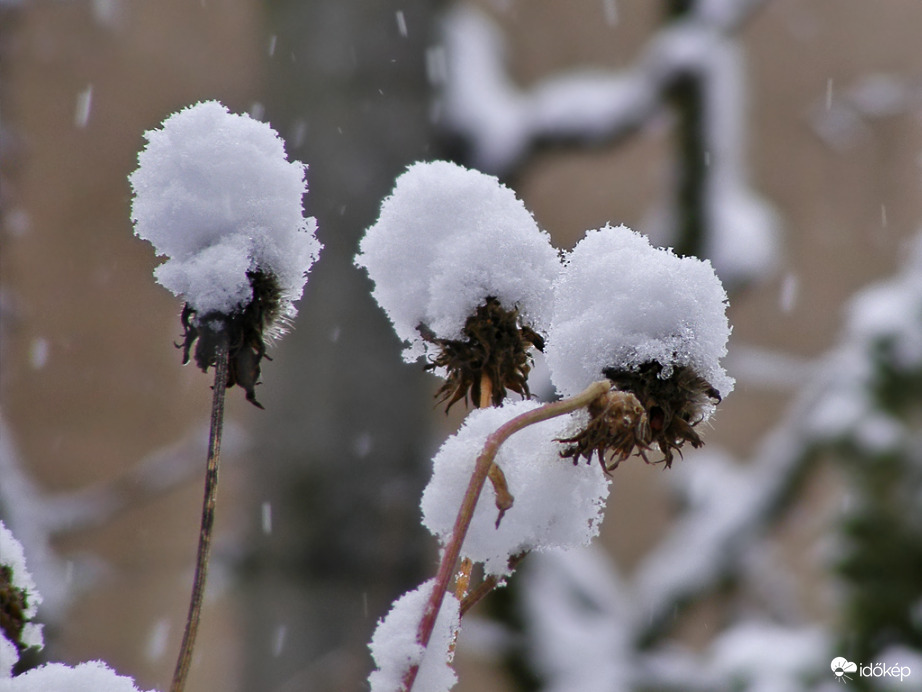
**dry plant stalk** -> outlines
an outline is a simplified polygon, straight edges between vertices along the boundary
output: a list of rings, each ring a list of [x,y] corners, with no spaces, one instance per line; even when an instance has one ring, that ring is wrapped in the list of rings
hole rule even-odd
[[[227,330],[221,330],[215,341],[215,368],[209,441],[200,532],[192,593],[182,642],[170,690],[170,692],[183,692],[190,666],[204,597],[214,520],[217,493],[221,440],[223,428],[225,395],[228,382],[229,360],[229,348]]]

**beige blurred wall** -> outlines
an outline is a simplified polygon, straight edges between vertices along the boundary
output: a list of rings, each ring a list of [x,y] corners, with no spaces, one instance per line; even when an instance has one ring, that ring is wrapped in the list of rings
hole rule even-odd
[[[133,169],[142,134],[175,109],[202,98],[218,98],[239,112],[258,100],[269,38],[262,29],[258,2],[244,0],[99,2],[31,2],[3,11],[0,93],[4,131],[2,270],[3,316],[2,411],[29,472],[48,491],[73,489],[115,477],[150,453],[183,438],[207,420],[210,377],[178,365],[178,302],[151,281],[152,251],[130,235],[128,173]],[[834,102],[871,74],[882,73],[919,84],[922,60],[918,39],[922,5],[913,0],[891,0],[884,6],[864,0],[774,0],[756,15],[742,32],[749,73],[749,151],[753,185],[777,206],[785,225],[785,257],[778,275],[733,297],[733,343],[760,345],[812,358],[832,346],[842,324],[842,304],[855,290],[895,269],[902,242],[922,224],[919,158],[922,148],[922,108],[919,97],[904,110],[863,120],[857,135],[838,149],[820,139],[809,119],[830,95]],[[74,603],[54,641],[53,658],[72,662],[102,657],[147,688],[167,686],[185,612],[198,524],[199,478],[134,508],[102,527],[70,536],[59,545],[64,555],[87,551],[108,561],[101,582]],[[663,120],[616,150],[542,153],[521,176],[520,193],[561,246],[571,246],[584,230],[610,221],[638,225],[669,180],[669,123]],[[630,64],[658,21],[654,3],[620,1],[616,25],[605,24],[602,2],[547,0],[481,1],[509,32],[511,70],[525,83],[562,69],[588,64],[612,68]],[[630,568],[665,528],[672,510],[661,470],[630,462],[618,469],[602,541]],[[706,440],[744,456],[775,423],[792,393],[741,381],[718,415]],[[191,686],[234,691],[240,652],[232,591],[209,602]],[[835,472],[826,470],[788,524],[779,529],[778,553],[795,574],[824,579],[815,544],[831,519],[823,488],[835,485]],[[232,467],[219,500],[218,531],[243,530],[258,518],[234,516],[235,489],[246,479]],[[462,689],[499,689],[495,680],[461,655]],[[781,310],[782,283],[794,276],[799,290],[791,311]],[[245,424],[252,413],[237,396],[231,396],[230,417]],[[79,99],[92,88],[92,100],[85,126],[76,121]],[[150,647],[166,621],[166,647]],[[815,608],[813,587],[804,587],[804,605]]]

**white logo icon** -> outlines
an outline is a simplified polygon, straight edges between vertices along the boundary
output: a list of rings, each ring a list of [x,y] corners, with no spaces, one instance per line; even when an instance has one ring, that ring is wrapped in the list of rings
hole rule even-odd
[[[837,657],[831,661],[831,668],[838,681],[843,682],[852,678],[845,674],[847,673],[856,673],[859,667],[854,662],[850,662],[843,657]]]

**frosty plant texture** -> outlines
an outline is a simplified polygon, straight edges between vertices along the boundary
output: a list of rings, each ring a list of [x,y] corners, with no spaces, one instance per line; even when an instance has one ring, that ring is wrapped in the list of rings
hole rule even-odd
[[[730,331],[726,316],[727,295],[709,263],[655,248],[643,237],[622,226],[590,231],[571,253],[559,253],[514,193],[493,177],[446,162],[416,163],[397,179],[393,193],[383,202],[379,219],[366,233],[355,262],[374,280],[373,295],[391,319],[408,363],[425,356],[425,368],[445,379],[437,395],[450,406],[463,399],[477,407],[435,455],[431,480],[422,497],[423,522],[443,546],[437,577],[400,600],[382,621],[370,645],[378,669],[369,678],[374,692],[417,689],[433,692],[450,689],[456,680],[448,665],[459,624],[449,613],[465,614],[478,600],[505,581],[529,552],[585,545],[599,532],[612,469],[635,453],[651,464],[660,456],[667,469],[687,442],[696,448],[704,443],[695,427],[709,419],[734,384],[721,365]],[[545,350],[554,385],[563,399],[545,405],[530,400],[528,382],[533,348]],[[483,564],[483,582],[469,591],[472,563]],[[493,500],[479,497],[488,477],[493,487]],[[507,400],[509,391],[519,394],[524,401]],[[578,464],[597,455],[600,464]]]
[[[254,395],[267,340],[280,334],[296,312],[293,302],[300,298],[310,269],[321,250],[314,218],[304,216],[302,199],[307,190],[304,163],[288,162],[283,141],[271,127],[244,115],[231,114],[220,102],[200,102],[168,117],[161,128],[144,133],[148,143],[138,156],[139,167],[129,178],[135,194],[131,213],[136,235],[153,243],[157,254],[168,257],[154,272],[158,282],[185,301],[181,316],[183,363],[187,363],[193,351],[196,364],[204,371],[215,367],[210,438],[199,548],[189,614],[172,687],[173,692],[184,690],[201,609],[214,516],[225,390],[236,384],[245,390],[247,399],[261,408]]]

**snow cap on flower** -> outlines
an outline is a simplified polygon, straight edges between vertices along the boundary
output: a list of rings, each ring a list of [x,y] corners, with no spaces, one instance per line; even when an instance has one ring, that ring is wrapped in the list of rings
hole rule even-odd
[[[709,262],[692,257],[679,257],[670,250],[654,248],[645,237],[624,226],[608,227],[588,232],[570,253],[556,289],[553,325],[549,332],[545,353],[555,387],[565,396],[573,395],[594,381],[613,372],[624,373],[653,372],[658,379],[667,380],[681,369],[690,378],[692,373],[712,389],[706,394],[717,401],[732,391],[734,382],[719,363],[726,354],[730,328],[726,315],[727,294]],[[702,412],[707,418],[714,406],[704,406]]]
[[[419,327],[432,338],[460,340],[467,319],[489,298],[494,298],[507,310],[517,309],[523,323],[540,333],[548,328],[552,302],[552,286],[561,265],[547,233],[540,230],[529,211],[510,189],[491,176],[444,161],[412,164],[397,180],[392,195],[383,201],[378,221],[365,232],[355,264],[366,269],[374,284],[373,296],[391,319],[398,337],[408,345],[403,355],[409,363],[427,352],[427,343]]]
[[[494,492],[488,484],[482,492],[461,551],[462,556],[483,564],[486,573],[502,576],[509,574],[509,559],[523,552],[543,549],[566,548],[587,544],[598,534],[610,483],[599,465],[574,465],[560,458],[560,445],[554,440],[572,434],[580,423],[584,423],[585,414],[571,414],[531,425],[512,435],[499,449],[495,462],[504,473],[515,504],[505,512],[498,527]],[[433,474],[421,501],[424,525],[444,543],[449,539],[459,507],[477,458],[488,436],[514,417],[537,408],[541,404],[527,400],[507,403],[502,407],[478,409],[471,412],[460,430],[445,442],[433,460]]]
[[[246,115],[234,114],[217,101],[202,101],[168,117],[160,128],[144,133],[148,143],[138,156],[138,168],[129,176],[134,193],[131,215],[137,236],[151,242],[158,254],[169,258],[154,271],[159,283],[184,300],[198,314],[239,312],[253,298],[251,275],[256,272],[273,276],[280,295],[279,318],[291,319],[296,311],[291,302],[301,297],[307,274],[320,252],[315,219],[303,217],[302,196],[307,192],[304,163],[288,162],[283,141],[271,127]]]
[[[377,669],[369,675],[370,692],[398,692],[403,689],[403,678],[414,664],[419,666],[413,688],[429,692],[448,692],[458,680],[450,665],[453,644],[460,625],[459,601],[452,594],[445,594],[428,646],[425,650],[417,641],[417,629],[435,584],[433,579],[400,597],[393,605],[386,617],[380,620],[369,645]]]

